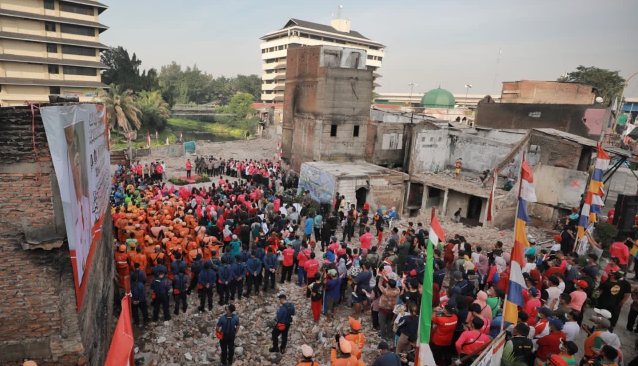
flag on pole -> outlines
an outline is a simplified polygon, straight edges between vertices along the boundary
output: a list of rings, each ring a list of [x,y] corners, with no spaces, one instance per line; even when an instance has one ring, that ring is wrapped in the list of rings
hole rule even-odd
[[[435,214],[433,214],[430,226],[429,237],[427,245],[427,255],[424,276],[424,280],[422,288],[422,298],[419,322],[419,339],[417,355],[417,359],[414,365],[425,366],[436,365],[431,349],[429,345],[432,320],[433,277],[433,251],[435,246],[438,245],[439,240],[444,240],[444,232],[437,220]]]
[[[523,157],[521,173],[521,182],[514,236],[514,246],[511,253],[510,272],[509,285],[504,310],[504,317],[505,321],[516,324],[518,317],[518,306],[524,307],[523,289],[525,288],[525,280],[522,273],[522,269],[526,263],[524,252],[529,245],[526,234],[526,223],[530,221],[527,211],[527,202],[536,202],[536,197],[533,182],[533,175],[531,169]]]
[[[603,198],[604,196],[603,184],[604,176],[604,171],[607,170],[610,162],[610,158],[599,143],[597,147],[597,155],[593,173],[589,185],[581,211],[578,224],[578,239],[583,239],[585,230],[587,228],[589,223],[596,221],[596,215],[601,213],[601,209],[604,204]]]
[[[151,141],[150,132],[147,131],[147,137],[146,142],[147,148],[150,148],[151,146]]]
[[[496,168],[494,168],[493,174],[492,185],[488,202],[486,222],[492,222],[493,218],[493,214],[494,198],[496,186],[497,182],[498,172]]]

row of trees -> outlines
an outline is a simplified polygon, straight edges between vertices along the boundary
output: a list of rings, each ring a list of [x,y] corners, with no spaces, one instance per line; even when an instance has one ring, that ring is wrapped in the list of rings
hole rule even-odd
[[[131,55],[122,46],[106,50],[101,55],[101,61],[109,67],[102,74],[102,82],[111,85],[109,89],[101,92],[99,97],[107,106],[111,120],[111,125],[124,135],[142,128],[150,130],[162,130],[167,126],[171,108],[176,104],[201,104],[214,102],[219,105],[218,112],[235,114],[235,116],[220,119],[225,123],[254,132],[257,124],[254,119],[249,120],[245,117],[253,112],[252,102],[259,99],[261,88],[261,79],[256,75],[239,75],[231,77],[220,76],[216,78],[211,74],[201,70],[195,65],[184,68],[176,62],[161,67],[160,73],[154,68],[147,70],[139,70],[142,62],[135,54]]]
[[[619,71],[613,71],[596,67],[588,67],[580,65],[576,69],[575,71],[567,73],[557,80],[561,82],[569,82],[578,83],[591,86],[595,89],[596,96],[603,99],[602,103],[608,105],[616,99],[621,97],[626,81],[623,77],[619,75]]]

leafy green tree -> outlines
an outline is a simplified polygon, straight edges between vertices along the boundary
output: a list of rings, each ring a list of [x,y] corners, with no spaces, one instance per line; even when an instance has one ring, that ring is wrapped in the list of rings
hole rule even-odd
[[[242,92],[247,93],[253,95],[254,100],[260,100],[261,94],[261,88],[262,82],[260,77],[254,73],[250,75],[237,75],[235,83],[238,92]]]
[[[169,105],[163,99],[159,90],[153,92],[143,91],[140,93],[137,99],[137,105],[142,113],[141,125],[148,130],[163,129],[168,125],[168,118],[170,118],[170,112]]]
[[[619,71],[613,71],[596,67],[586,67],[581,65],[576,68],[576,70],[569,73],[565,76],[559,78],[558,81],[563,82],[573,82],[591,86],[595,88],[595,92],[597,96],[603,98],[603,103],[608,104],[612,102],[616,97],[620,97],[625,83],[625,79],[619,75]]]
[[[120,47],[108,49],[101,54],[101,62],[110,67],[102,72],[102,81],[106,84],[115,84],[120,86],[125,90],[131,90],[135,92],[142,90],[139,69],[141,62],[134,53],[131,58],[126,48]]]

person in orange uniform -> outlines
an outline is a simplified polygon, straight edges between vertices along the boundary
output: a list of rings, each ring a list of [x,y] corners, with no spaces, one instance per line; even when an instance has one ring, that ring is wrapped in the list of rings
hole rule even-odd
[[[343,337],[336,335],[332,345],[330,358],[331,362],[331,366],[353,366],[357,365],[357,358],[351,354],[352,352],[352,344]],[[340,353],[337,352],[337,345],[339,347]]]
[[[137,245],[135,243],[131,243],[131,247],[129,251],[127,253],[127,262],[129,263],[129,267],[130,271],[128,272],[132,272],[133,271],[134,263],[135,263],[134,258],[136,254],[136,249]]]
[[[128,258],[126,251],[126,245],[119,245],[118,251],[115,255],[116,269],[119,279],[119,286],[124,288],[127,293],[129,292],[129,277],[128,279],[130,273],[129,269]]]
[[[313,360],[314,351],[311,347],[305,344],[301,346],[301,350],[303,358],[300,362],[295,365],[297,366],[318,366],[319,364]]]
[[[130,255],[129,257],[131,261],[133,266],[137,263],[142,271],[146,271],[147,265],[147,259],[146,254],[142,252],[142,247],[138,246],[135,253],[132,257],[132,259]]]
[[[349,323],[351,330],[349,334],[345,335],[345,338],[349,341],[355,343],[360,350],[364,348],[365,342],[365,337],[361,330],[361,322],[351,317],[349,319]]]

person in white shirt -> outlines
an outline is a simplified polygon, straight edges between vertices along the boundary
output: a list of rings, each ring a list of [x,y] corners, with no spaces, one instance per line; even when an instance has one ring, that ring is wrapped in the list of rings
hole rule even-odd
[[[563,331],[566,335],[566,341],[574,341],[578,335],[580,331],[580,327],[577,322],[578,315],[578,311],[572,309],[571,311],[566,314],[567,320],[563,327]]]
[[[560,281],[556,276],[550,276],[546,283],[547,283],[548,287],[545,291],[547,292],[548,296],[545,305],[548,308],[553,311],[558,308],[559,300],[560,295],[562,292],[559,287]]]
[[[527,257],[526,255],[527,262],[523,268],[522,269],[522,273],[530,273],[530,271],[536,269],[535,257],[532,255],[528,255]]]

